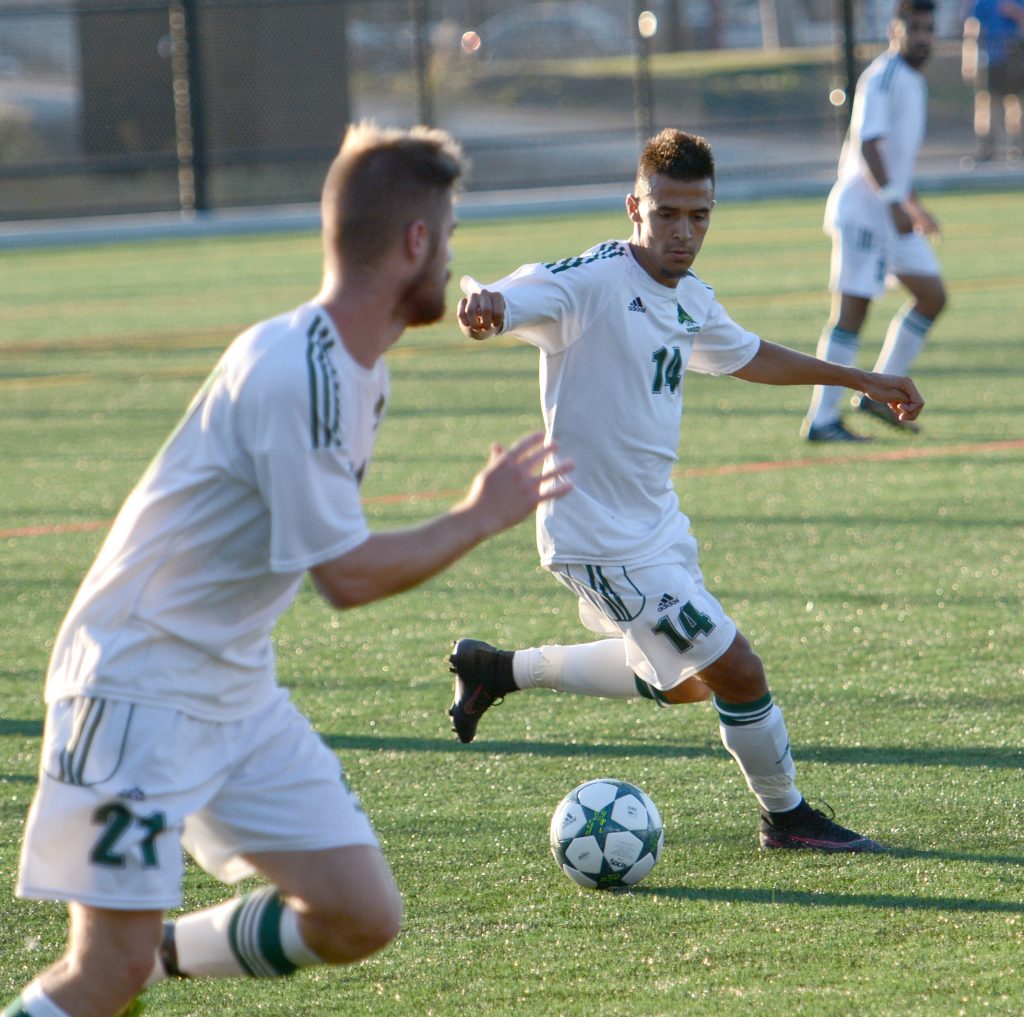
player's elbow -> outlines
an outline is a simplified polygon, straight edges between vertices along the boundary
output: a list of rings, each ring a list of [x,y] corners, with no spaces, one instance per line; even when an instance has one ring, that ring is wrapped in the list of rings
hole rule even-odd
[[[315,587],[322,598],[335,610],[344,610],[367,604],[378,598],[379,594],[373,590],[371,584],[362,578],[341,573],[327,566],[317,566],[311,570],[311,577]]]

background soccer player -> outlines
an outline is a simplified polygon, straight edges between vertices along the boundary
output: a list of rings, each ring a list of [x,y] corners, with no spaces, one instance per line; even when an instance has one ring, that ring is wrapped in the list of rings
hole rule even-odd
[[[947,299],[936,257],[927,237],[940,231],[936,222],[920,203],[912,185],[917,155],[926,133],[927,86],[920,69],[930,56],[934,30],[934,0],[900,0],[890,28],[890,46],[862,74],[856,86],[850,131],[840,159],[838,178],[827,201],[825,223],[832,237],[831,289],[833,294],[831,317],[817,345],[818,357],[847,366],[856,363],[862,329],[872,301],[884,292],[890,274],[910,292],[910,300],[893,319],[874,368],[876,372],[907,375]],[[816,386],[801,432],[809,441],[869,441],[843,425],[839,407],[843,389],[833,386]],[[854,399],[855,406],[895,427],[916,430],[912,420],[902,419],[883,403],[862,394]]]
[[[706,140],[680,131],[666,130],[646,143],[626,209],[633,228],[630,242],[610,240],[565,261],[528,265],[482,290],[473,286],[457,310],[463,332],[476,340],[507,331],[540,348],[543,415],[549,440],[555,445],[549,468],[557,471],[563,456],[575,463],[573,490],[562,500],[540,506],[536,523],[542,564],[578,598],[582,624],[606,638],[584,644],[500,651],[476,639],[459,639],[449,660],[456,677],[451,726],[463,743],[473,740],[482,713],[497,699],[519,689],[540,687],[610,698],[649,697],[667,705],[697,701],[713,693],[722,741],[739,765],[762,810],[758,838],[764,848],[811,847],[829,851],[871,851],[879,846],[808,806],[797,788],[785,721],[770,692],[762,662],[705,584],[698,565],[697,545],[673,488],[671,473],[677,457],[686,369],[774,385],[825,383],[850,386],[888,405],[905,420],[914,418],[923,404],[911,379],[875,374],[826,362],[765,341],[735,323],[692,269],[710,225],[714,204],[714,162]]]
[[[532,434],[505,451],[496,446],[463,501],[435,519],[407,530],[370,534],[361,509],[359,488],[389,395],[384,355],[408,326],[436,321],[443,313],[454,216],[453,189],[462,172],[461,154],[448,135],[434,130],[386,131],[365,123],[350,129],[325,181],[323,197],[324,278],[316,299],[248,330],[231,344],[188,412],[123,506],[56,639],[46,686],[48,709],[38,791],[27,822],[18,887],[19,896],[68,901],[70,930],[66,954],[27,986],[4,1017],[113,1017],[145,987],[170,974],[194,977],[287,975],[302,966],[353,962],[385,946],[399,931],[400,898],[370,822],[346,785],[338,762],[276,682],[270,631],[309,571],[321,594],[338,609],[358,605],[407,589],[439,571],[484,539],[525,518],[540,501],[566,493],[568,481],[539,471],[551,447]],[[183,843],[203,868],[229,884],[258,871],[271,886],[164,924],[164,910],[179,905]]]

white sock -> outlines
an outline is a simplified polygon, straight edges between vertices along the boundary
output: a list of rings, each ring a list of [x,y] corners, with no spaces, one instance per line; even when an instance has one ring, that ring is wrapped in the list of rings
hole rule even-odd
[[[519,689],[546,688],[562,692],[617,699],[631,699],[638,695],[634,672],[626,662],[625,645],[623,639],[607,639],[588,643],[565,646],[552,645],[516,651],[513,660],[513,676]]]
[[[724,703],[716,696],[714,702],[720,716],[720,738],[739,766],[749,786],[764,811],[781,812],[796,808],[803,798],[795,785],[795,767],[790,750],[789,739],[782,713],[769,694],[753,703],[739,705]]]
[[[893,318],[888,329],[884,344],[873,371],[903,376],[909,374],[911,367],[921,350],[933,322],[912,308],[907,309]]]
[[[292,908],[283,902],[275,888],[269,887],[240,898],[236,898],[214,907],[182,916],[173,923],[178,968],[183,975],[190,977],[276,977],[290,974],[300,967],[324,963],[303,941],[298,926],[298,916]]]
[[[859,335],[835,327],[827,328],[821,334],[816,352],[817,358],[847,366],[853,366],[856,362],[859,345]],[[838,405],[846,389],[836,386],[826,386],[816,385],[813,390],[812,398],[806,419],[811,426],[818,427],[836,422],[840,416]]]
[[[33,980],[22,992],[20,997],[21,1009],[31,1017],[71,1017],[66,1012],[46,996],[38,980]]]

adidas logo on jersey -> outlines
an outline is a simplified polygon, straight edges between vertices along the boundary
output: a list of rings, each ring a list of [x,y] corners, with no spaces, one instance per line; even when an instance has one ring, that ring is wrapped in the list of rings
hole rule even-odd
[[[647,309],[638,295],[628,304],[628,310],[631,311],[643,313],[647,313]]]
[[[662,596],[658,606],[658,613],[662,613],[670,608],[679,604],[679,602],[677,598],[667,593]]]

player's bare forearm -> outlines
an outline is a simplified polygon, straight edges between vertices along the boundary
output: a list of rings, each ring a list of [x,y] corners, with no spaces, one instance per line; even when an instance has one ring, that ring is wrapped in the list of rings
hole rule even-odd
[[[842,386],[862,392],[872,399],[889,404],[902,420],[914,420],[925,404],[911,378],[869,372],[819,359],[777,344],[762,340],[757,353],[744,367],[734,373],[735,377],[752,382],[771,385],[816,385]]]
[[[359,547],[309,570],[320,593],[334,606],[340,609],[361,605],[407,590],[440,572],[484,540],[522,521],[543,501],[564,496],[572,487],[568,477],[573,464],[563,461],[556,470],[549,466],[555,447],[545,442],[541,431],[522,438],[508,449],[492,445],[490,460],[477,475],[465,497],[450,510],[421,525],[407,529],[373,534]]]

